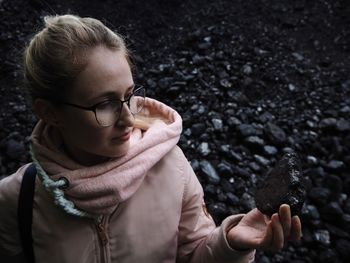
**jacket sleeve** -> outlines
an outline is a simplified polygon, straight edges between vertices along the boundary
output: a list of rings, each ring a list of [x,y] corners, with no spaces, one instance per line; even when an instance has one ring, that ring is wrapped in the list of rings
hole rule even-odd
[[[13,256],[19,254],[22,250],[20,242],[17,219],[17,213],[18,199],[20,187],[24,172],[28,165],[24,165],[17,172],[1,180],[0,181],[0,255],[6,255]]]
[[[184,165],[185,187],[183,198],[182,210],[179,227],[179,234],[177,260],[178,263],[212,263],[216,262],[225,263],[244,263],[254,261],[255,250],[249,250],[244,252],[235,250],[230,247],[226,238],[227,232],[239,222],[243,215],[236,215],[230,216],[223,221],[220,227],[216,227],[212,218],[206,210],[203,195],[203,190],[192,168],[185,157],[186,160]]]

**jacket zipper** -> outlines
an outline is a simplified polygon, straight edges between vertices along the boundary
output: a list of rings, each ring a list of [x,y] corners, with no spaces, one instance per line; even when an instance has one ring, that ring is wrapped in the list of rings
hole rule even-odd
[[[109,262],[108,258],[108,254],[107,249],[108,251],[108,247],[107,245],[109,241],[108,238],[107,228],[106,221],[107,221],[106,217],[103,216],[100,220],[96,222],[96,226],[97,232],[99,238],[100,246],[99,245],[100,249],[101,262]]]

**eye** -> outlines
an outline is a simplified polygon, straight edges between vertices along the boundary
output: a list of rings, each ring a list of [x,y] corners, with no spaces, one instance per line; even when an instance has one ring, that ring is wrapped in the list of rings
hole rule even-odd
[[[129,92],[125,95],[125,100],[127,100],[133,95],[133,91]]]
[[[107,101],[101,102],[96,108],[101,111],[102,110],[114,110],[118,109],[118,102],[113,100],[114,101],[109,100]]]

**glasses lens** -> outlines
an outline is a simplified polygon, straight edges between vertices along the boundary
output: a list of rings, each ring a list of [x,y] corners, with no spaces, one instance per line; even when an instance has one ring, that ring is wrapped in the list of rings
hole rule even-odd
[[[115,123],[116,121],[119,117],[121,105],[120,101],[106,101],[106,102],[99,104],[96,108],[96,118],[98,122],[101,126],[109,126]]]
[[[129,106],[131,113],[135,114],[139,113],[142,109],[144,105],[145,99],[145,88],[143,87],[141,87],[136,89],[130,99],[130,106]]]

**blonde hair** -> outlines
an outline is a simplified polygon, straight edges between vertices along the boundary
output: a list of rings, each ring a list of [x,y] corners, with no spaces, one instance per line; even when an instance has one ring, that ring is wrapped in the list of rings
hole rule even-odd
[[[44,17],[45,27],[33,37],[24,52],[24,57],[23,61],[24,67],[24,84],[30,96],[31,102],[38,98],[43,98],[53,102],[63,98],[67,89],[71,88],[75,79],[81,71],[83,71],[87,64],[89,50],[98,46],[104,46],[111,49],[124,52],[131,68],[132,66],[129,52],[122,37],[108,28],[100,21],[96,19],[87,17],[85,19],[75,15],[57,15]]]

